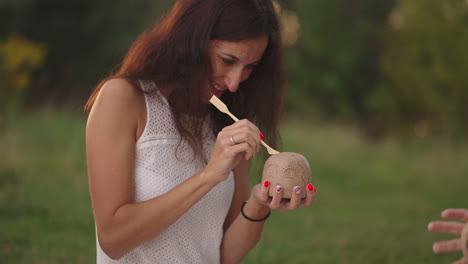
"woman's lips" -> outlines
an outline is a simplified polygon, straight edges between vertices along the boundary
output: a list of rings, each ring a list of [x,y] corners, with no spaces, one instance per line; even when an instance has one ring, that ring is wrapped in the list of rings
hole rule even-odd
[[[225,90],[218,86],[215,82],[211,82],[210,89],[212,94],[218,97],[219,97],[227,90]]]

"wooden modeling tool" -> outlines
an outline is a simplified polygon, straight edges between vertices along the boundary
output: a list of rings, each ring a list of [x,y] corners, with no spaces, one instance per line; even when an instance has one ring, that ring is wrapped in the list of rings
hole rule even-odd
[[[218,110],[230,116],[233,120],[237,122],[239,119],[232,114],[224,103],[218,98],[214,95],[213,95],[210,100],[210,103],[214,105]],[[281,153],[276,150],[272,148],[268,145],[262,140],[261,139],[261,143],[267,150],[267,151],[270,155],[279,154],[277,153]]]

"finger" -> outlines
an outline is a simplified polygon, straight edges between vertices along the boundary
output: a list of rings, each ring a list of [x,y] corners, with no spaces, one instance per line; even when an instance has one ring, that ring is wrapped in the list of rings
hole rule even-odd
[[[283,187],[279,185],[276,185],[275,187],[275,191],[270,204],[270,208],[273,209],[279,209],[282,197],[283,191]]]
[[[229,140],[225,140],[228,144],[229,145],[233,145],[245,142],[249,143],[252,147],[254,150],[258,145],[257,141],[259,141],[253,133],[247,129],[243,128],[237,128],[239,129],[235,129],[227,131],[223,131],[223,136]],[[232,136],[232,142],[230,139]]]
[[[245,119],[237,122],[232,125],[225,127],[224,127],[222,131],[231,132],[234,130],[243,129],[241,130],[246,130],[252,133],[256,139],[260,140],[263,134],[261,134],[261,133],[257,126],[256,126],[252,123],[246,119]]]
[[[436,242],[433,245],[433,251],[436,253],[441,253],[455,251],[460,250],[460,239],[455,239],[451,240]]]
[[[270,185],[270,182],[268,181],[264,181],[262,185],[261,191],[260,196],[261,194],[261,201],[265,202],[263,203],[268,203],[268,197]]]
[[[460,259],[452,263],[453,264],[468,264],[468,260],[467,258],[463,258],[461,259]]]
[[[241,127],[247,127],[252,130],[257,134],[260,134],[260,131],[256,125],[251,122],[247,119],[243,119],[236,122],[232,125],[226,127],[224,128],[229,129]]]
[[[301,203],[301,197],[302,191],[300,186],[295,186],[292,191],[291,199],[289,203],[287,203],[287,210],[293,210],[297,208],[298,208]]]
[[[461,234],[462,231],[464,227],[464,224],[457,222],[447,222],[437,221],[433,221],[428,224],[428,230],[432,232],[440,232],[457,234]]]
[[[254,152],[254,150],[250,144],[244,140],[235,139],[236,136],[233,136],[227,132],[223,131],[222,131],[218,134],[217,141],[218,143],[222,145],[228,147],[225,149],[230,150],[234,150],[235,154],[239,152],[244,152],[249,153],[252,155]],[[248,160],[249,156],[245,158]]]
[[[242,154],[246,157],[246,160],[249,160],[251,156],[247,157],[247,156],[249,152],[252,153],[252,150],[249,144],[245,142],[243,143],[242,143],[234,145],[227,149],[227,152],[230,153],[231,156]]]
[[[441,214],[442,218],[449,219],[451,219],[463,221],[468,221],[468,210],[459,208],[451,208],[444,210]]]
[[[307,190],[307,194],[305,199],[303,200],[302,201],[300,206],[306,207],[311,206],[314,200],[315,196],[317,190],[316,189],[312,184],[308,184],[306,188]]]
[[[245,152],[247,152],[246,158],[248,158],[254,155],[259,147],[260,141],[259,136],[258,136],[247,129],[245,128],[237,128],[239,129],[234,129],[227,131],[223,131],[223,136],[227,138],[223,141],[225,141],[227,145],[234,145],[245,142],[248,143],[251,148]]]
[[[260,131],[257,126],[252,123],[246,119],[243,119],[230,126],[224,127],[223,130],[231,132],[236,129],[246,129],[252,133],[253,136],[254,134],[254,138],[259,140],[262,139],[263,134]]]
[[[269,188],[265,187],[265,182],[262,184],[256,184],[256,185],[252,187],[251,194],[251,198],[250,196],[249,200],[255,199],[258,203],[264,204],[263,205],[267,206],[269,205],[269,201],[268,192],[266,194],[264,189],[268,189]]]

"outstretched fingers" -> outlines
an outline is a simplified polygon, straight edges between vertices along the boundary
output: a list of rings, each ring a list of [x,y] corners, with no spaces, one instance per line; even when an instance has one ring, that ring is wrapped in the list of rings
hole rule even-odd
[[[442,218],[446,219],[450,219],[464,221],[468,221],[468,210],[459,208],[451,208],[444,210],[441,214]]]
[[[435,242],[433,245],[433,252],[436,253],[440,253],[456,251],[461,249],[460,246],[460,239],[452,239],[454,240],[450,240]]]
[[[457,222],[449,222],[437,221],[433,221],[428,224],[428,230],[432,232],[441,232],[446,233],[461,234],[462,231],[464,227],[464,224]]]

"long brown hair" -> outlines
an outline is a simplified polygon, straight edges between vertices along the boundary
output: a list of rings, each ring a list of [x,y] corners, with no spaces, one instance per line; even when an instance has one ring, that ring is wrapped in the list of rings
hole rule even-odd
[[[286,83],[282,59],[279,23],[271,0],[178,0],[167,15],[150,30],[146,31],[135,41],[125,57],[119,70],[101,82],[95,89],[84,109],[90,109],[103,85],[107,80],[115,78],[124,78],[139,89],[138,79],[153,80],[164,95],[166,87],[172,87],[168,99],[176,126],[182,138],[189,143],[197,157],[207,161],[203,154],[202,135],[202,121],[209,115],[212,119],[213,131],[216,135],[223,127],[233,123],[230,119],[212,106],[202,102],[202,96],[212,71],[209,55],[209,44],[211,40],[237,41],[255,38],[264,35],[268,36],[268,44],[260,63],[253,71],[248,79],[241,83],[236,93],[224,93],[221,98],[233,113],[240,118],[247,118],[257,125],[265,136],[270,145],[275,146],[278,138],[278,121],[282,106],[282,99]],[[199,118],[187,118],[187,113],[196,114]]]

